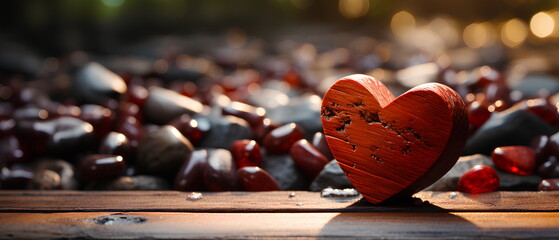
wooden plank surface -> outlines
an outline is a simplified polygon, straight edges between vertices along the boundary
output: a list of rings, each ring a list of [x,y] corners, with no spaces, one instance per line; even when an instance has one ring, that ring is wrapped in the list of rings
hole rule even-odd
[[[0,191],[0,212],[100,212],[124,211],[147,212],[292,212],[470,212],[513,211],[522,212],[559,211],[559,192],[498,192],[473,195],[454,192],[421,192],[415,195],[417,200],[407,203],[372,205],[359,198],[353,198],[341,201],[320,197],[320,193],[314,192],[294,192],[296,197],[289,197],[291,192],[261,192],[257,193],[241,192],[203,193],[203,199],[195,201],[186,200],[187,193],[174,191],[154,191],[128,192],[124,191],[110,192],[52,191]]]
[[[193,239],[216,238],[224,239],[255,238],[267,238],[284,239],[288,238],[305,239],[325,238],[336,239],[388,238],[409,239],[465,239],[476,238],[491,239],[512,238],[557,239],[559,235],[559,214],[549,212],[527,213],[512,212],[480,213],[466,212],[452,213],[265,213],[187,213],[131,212],[114,213],[104,212],[68,213],[0,213],[0,238],[50,239],[54,238],[75,239],[101,239],[120,238],[137,239],[154,238]]]

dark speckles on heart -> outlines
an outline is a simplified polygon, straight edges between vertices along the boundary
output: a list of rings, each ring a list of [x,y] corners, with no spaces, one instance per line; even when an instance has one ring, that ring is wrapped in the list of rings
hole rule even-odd
[[[330,120],[334,117],[336,117],[339,113],[339,111],[331,107],[323,107],[325,106],[321,107],[321,116],[325,118],[326,120]]]
[[[365,121],[370,124],[376,122],[380,123],[380,121],[379,117],[377,113],[373,113],[365,110],[359,110],[360,117]]]
[[[430,147],[431,146],[428,142],[424,140],[420,134],[415,131],[416,130],[410,127],[407,127],[406,129],[406,133],[408,133],[412,135],[416,140]]]
[[[346,117],[343,118],[343,123],[340,127],[336,128],[336,132],[337,131],[346,137],[350,135],[346,133],[346,129],[351,123],[352,122],[350,118],[346,116]]]
[[[359,102],[348,104],[348,106],[358,108],[364,107],[364,105],[363,101],[359,101]]]
[[[411,153],[411,149],[410,145],[404,145],[406,146],[402,147],[402,153],[405,155],[409,155]]]
[[[378,156],[374,154],[370,154],[370,157],[376,161],[377,162],[381,164],[383,164],[383,163],[382,159]]]
[[[356,152],[357,148],[358,147],[354,144],[351,144],[352,148],[352,151],[355,152]]]

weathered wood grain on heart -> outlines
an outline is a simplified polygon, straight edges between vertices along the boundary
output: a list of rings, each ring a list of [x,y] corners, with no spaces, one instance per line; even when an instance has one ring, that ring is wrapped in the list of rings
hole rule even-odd
[[[413,88],[396,99],[380,81],[365,75],[351,75],[337,81],[328,91],[323,99],[321,113],[323,126],[327,141],[336,159],[350,180],[369,202],[378,203],[391,199],[406,197],[426,187],[441,177],[454,165],[462,151],[467,137],[468,121],[464,103],[458,94],[447,86],[434,83],[424,84]]]

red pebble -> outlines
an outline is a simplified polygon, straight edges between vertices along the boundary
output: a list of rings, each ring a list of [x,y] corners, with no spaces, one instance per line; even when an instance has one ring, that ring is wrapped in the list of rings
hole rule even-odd
[[[261,165],[262,161],[262,156],[259,144],[253,140],[243,139],[245,140],[237,140],[232,143],[231,150],[232,155],[234,160],[239,168],[250,166],[257,167]]]
[[[240,181],[246,191],[276,191],[281,190],[276,180],[264,170],[258,167],[243,167],[238,170],[237,174]]]
[[[176,177],[174,187],[175,190],[184,191],[206,191],[207,189],[204,182],[204,174],[207,162],[208,154],[207,150],[203,149],[193,151],[190,156],[184,163]]]
[[[328,162],[328,159],[306,140],[302,138],[293,144],[290,150],[290,155],[294,162],[298,167],[304,173],[308,179],[313,180],[320,172],[323,168]]]
[[[124,174],[126,167],[126,165],[122,157],[117,155],[110,155],[99,154],[88,156],[82,160],[81,164],[79,169],[81,174],[81,178],[86,181],[97,180],[106,180],[120,176]]]
[[[267,134],[263,141],[263,145],[266,149],[268,153],[276,154],[277,153],[287,153],[293,144],[297,141],[304,138],[304,133],[302,129],[294,123],[290,123],[282,126],[273,130]]]
[[[549,155],[550,149],[549,151],[550,145],[550,139],[551,138],[546,135],[539,135],[532,139],[532,140],[530,145],[536,154],[536,165],[539,166],[544,162]]]
[[[551,125],[555,125],[555,126],[559,125],[559,113],[556,106],[555,106],[545,99],[543,98],[538,98],[534,99],[530,99],[523,102],[522,107],[531,113],[539,117],[546,122]]]
[[[253,127],[257,126],[264,120],[266,112],[264,108],[252,106],[244,103],[233,101],[229,105],[222,108],[222,115],[230,115],[235,116],[241,118],[245,120]]]
[[[94,133],[99,140],[106,136],[112,129],[114,124],[115,118],[113,112],[108,108],[99,105],[87,104],[81,106],[80,117],[83,120],[91,124],[94,129]]]
[[[148,96],[148,91],[145,87],[138,85],[132,85],[128,87],[125,97],[126,96],[127,101],[131,102],[135,104],[140,107],[144,104]]]
[[[202,118],[194,119],[187,114],[184,114],[171,121],[170,125],[174,126],[182,134],[195,146],[198,146],[201,141],[206,134],[210,131],[211,126],[209,122],[206,118]]]
[[[490,118],[491,114],[492,113],[488,110],[488,106],[482,103],[481,101],[476,100],[472,102],[472,103],[468,105],[467,110],[468,115],[470,124],[476,129],[480,127]]]
[[[328,145],[324,134],[320,132],[316,132],[313,137],[312,140],[312,145],[319,151],[329,160],[335,159],[334,158]]]
[[[519,175],[530,175],[534,172],[536,165],[536,155],[533,149],[529,147],[525,146],[507,146],[505,147],[499,147],[494,150],[492,154],[492,159],[496,167],[505,171]]]
[[[493,168],[487,166],[481,165],[477,165],[472,168],[463,174],[458,181],[458,185],[457,190],[461,192],[470,193],[474,194],[479,193],[493,192],[497,190],[499,186],[500,182],[499,178],[496,172]]]
[[[487,66],[483,66],[473,70],[472,73],[476,78],[474,84],[473,82],[473,86],[480,88],[483,88],[490,84],[494,83],[503,84],[505,81],[503,74],[491,67]]]
[[[538,189],[540,191],[559,191],[559,178],[553,178],[551,179],[545,179],[539,184]]]
[[[253,126],[253,131],[255,138],[257,142],[262,143],[263,140],[266,135],[273,130],[279,127],[277,124],[271,122],[271,120],[265,117],[262,121],[255,126]]]

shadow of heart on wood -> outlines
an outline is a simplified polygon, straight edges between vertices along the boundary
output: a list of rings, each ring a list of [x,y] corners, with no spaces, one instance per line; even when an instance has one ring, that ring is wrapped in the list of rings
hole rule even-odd
[[[393,96],[381,82],[367,75],[352,75],[339,80],[328,90],[323,99],[321,110],[322,124],[327,141],[335,158],[346,175],[358,191],[371,203],[378,203],[391,199],[406,198],[428,186],[444,175],[456,162],[462,151],[467,138],[468,120],[464,102],[456,92],[445,85],[434,83],[423,84],[412,89],[397,98]]]

